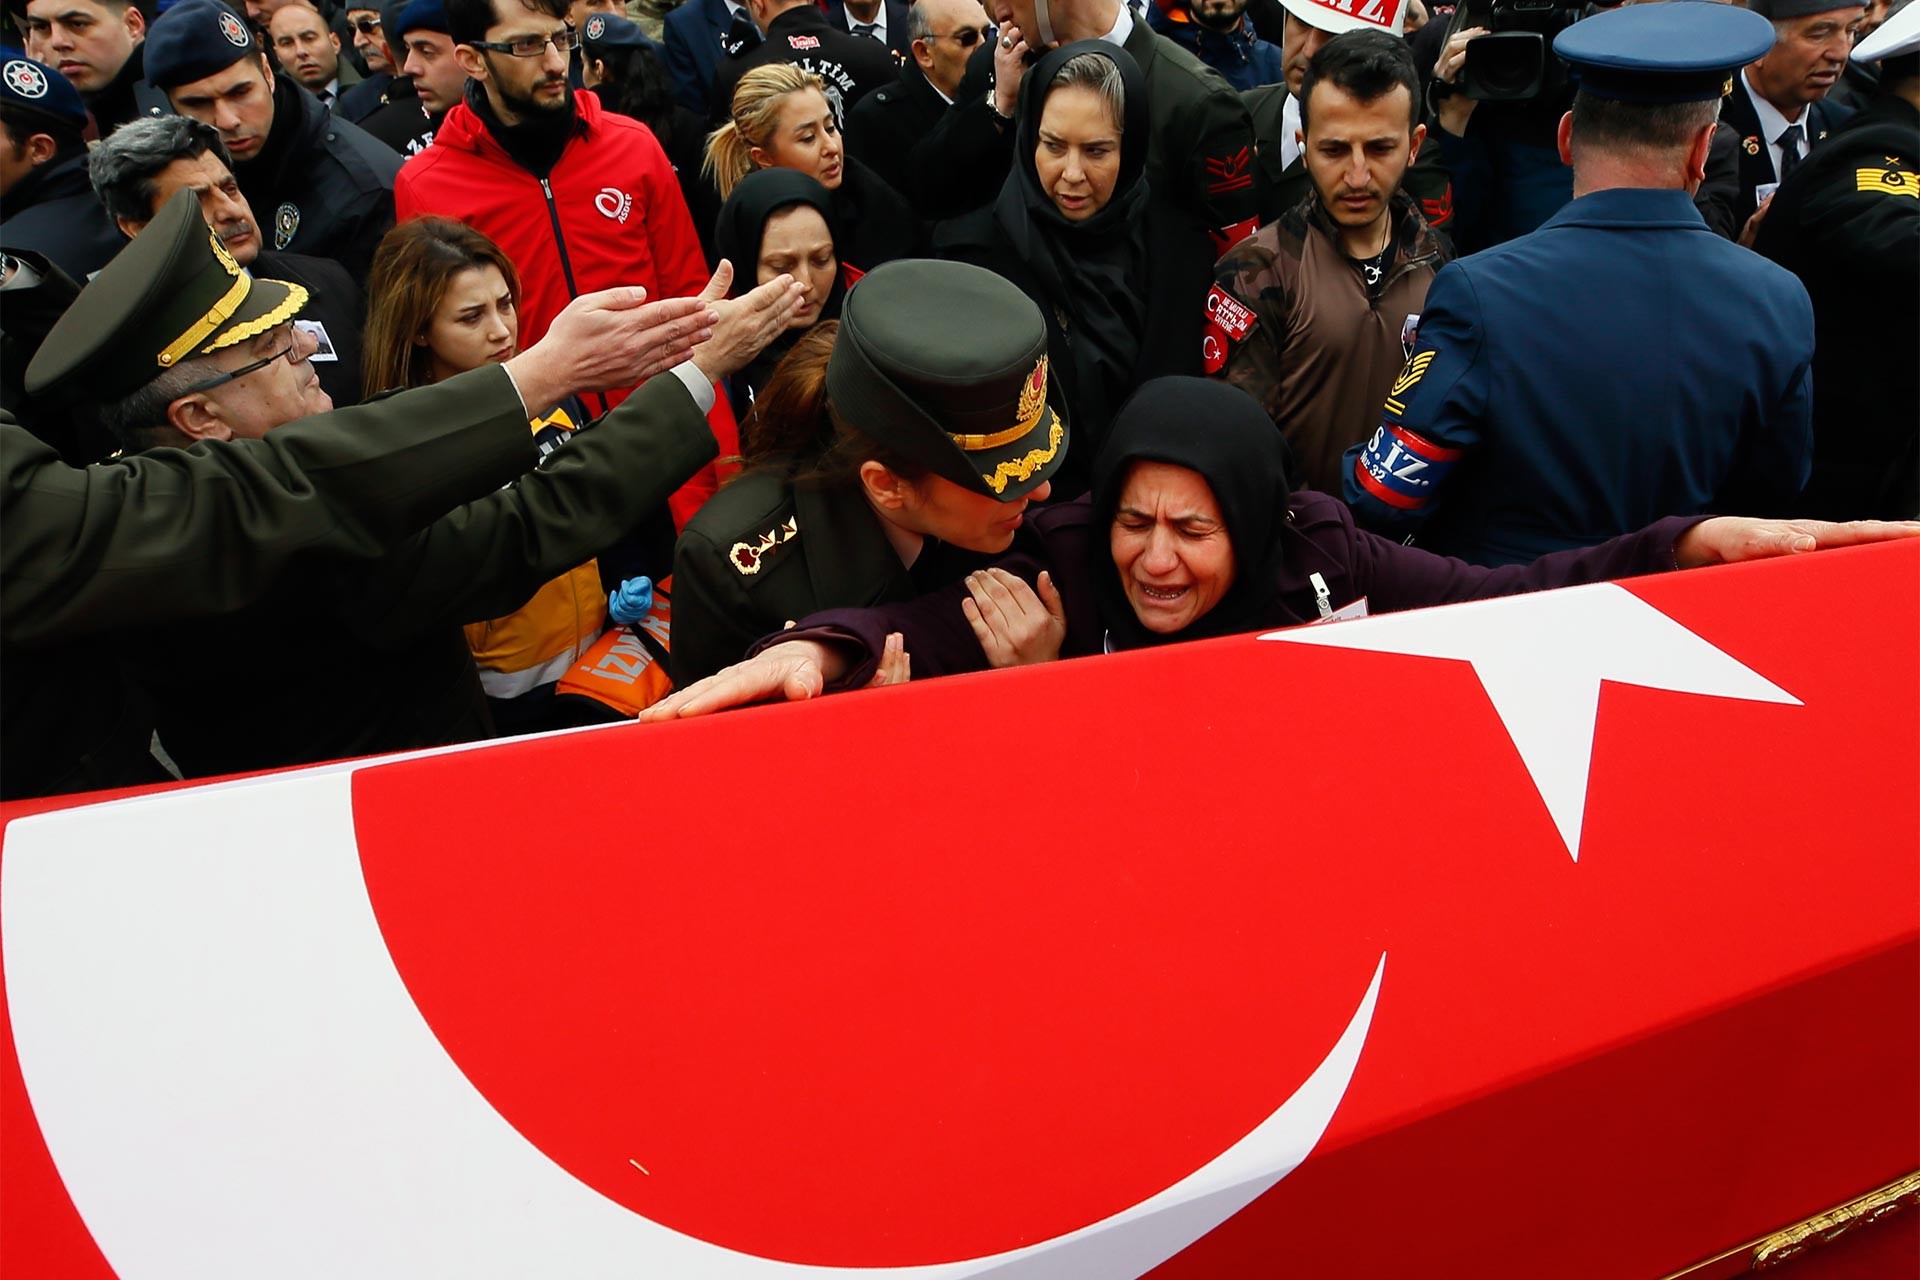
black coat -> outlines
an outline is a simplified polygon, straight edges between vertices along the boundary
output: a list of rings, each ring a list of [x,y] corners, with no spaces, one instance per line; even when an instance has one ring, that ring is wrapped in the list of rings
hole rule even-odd
[[[1745,223],[1735,221],[1736,209],[1740,201],[1740,135],[1728,122],[1717,123],[1706,164],[1705,176],[1694,196],[1694,203],[1711,231],[1737,243]]]
[[[1743,73],[1734,75],[1735,88],[1723,101],[1721,121],[1733,129],[1739,139],[1739,188],[1733,202],[1734,239],[1757,208],[1756,188],[1779,180],[1774,168],[1769,139],[1761,136],[1761,126],[1750,96],[1751,91]],[[1815,102],[1809,106],[1801,121],[1805,135],[1803,160],[1816,151],[1845,118],[1845,113],[1825,102]]]
[[[164,92],[144,79],[144,43],[135,46],[120,70],[108,84],[94,94],[84,95],[89,113],[93,116],[98,138],[105,139],[118,127],[135,119],[173,114],[171,106]]]
[[[33,250],[44,254],[81,285],[116,255],[126,240],[106,214],[88,179],[86,152],[81,151],[38,167],[0,197],[0,248]]]
[[[260,225],[263,240],[271,249],[334,258],[357,278],[365,278],[378,243],[394,222],[393,186],[401,161],[394,151],[353,124],[332,115],[316,98],[284,76],[275,76],[275,120],[267,142],[255,160],[234,166],[236,177]]]
[[[742,75],[760,65],[787,63],[819,75],[827,85],[828,97],[843,125],[850,107],[868,93],[894,79],[897,66],[891,53],[876,41],[833,28],[825,15],[811,4],[803,4],[779,14],[768,25],[763,42],[738,56],[724,58],[716,69],[710,118],[717,126],[729,118],[733,91]]]
[[[1147,320],[1131,382],[1135,387],[1150,378],[1175,374],[1200,375],[1205,301],[1212,283],[1214,261],[1204,230],[1192,216],[1151,190],[1147,205],[1147,236],[1151,251],[1143,284]],[[1091,463],[1109,425],[1085,409],[1088,398],[1074,386],[1074,361],[1071,354],[1073,321],[1057,300],[1046,296],[1033,272],[1018,256],[989,207],[941,225],[935,232],[935,255],[984,267],[1010,280],[1038,304],[1047,324],[1053,400],[1065,406],[1071,433],[1069,455],[1052,480],[1058,498],[1075,498],[1088,489]],[[1124,395],[1114,398],[1116,410]]]
[[[256,277],[302,284],[309,292],[309,301],[297,320],[319,326],[325,342],[313,360],[321,386],[330,396],[336,409],[358,404],[362,397],[361,337],[365,319],[365,297],[360,286],[337,261],[305,255],[262,251],[250,268]]]
[[[794,486],[778,472],[749,471],[722,489],[688,523],[675,550],[672,594],[671,667],[675,686],[683,687],[744,658],[755,640],[791,621],[825,609],[867,606],[910,599],[953,581],[987,560],[930,540],[910,570],[904,566],[863,495],[855,491]]]
[[[895,81],[870,93],[847,115],[845,143],[848,154],[866,165],[919,210],[920,202],[914,191],[911,161],[915,146],[933,132],[949,107],[915,62],[910,61],[902,67]]]
[[[920,221],[906,200],[859,160],[849,156],[844,161],[841,186],[832,192],[838,231],[836,247],[841,263],[863,273],[895,259],[914,256],[920,251],[922,240]]]
[[[999,116],[988,101],[993,81],[993,47],[989,41],[971,55],[953,105],[945,108],[933,126],[910,148],[904,192],[924,220],[953,218],[992,203],[1004,182],[1011,163],[1013,130],[1010,121]]]
[[[356,125],[403,157],[411,157],[430,145],[437,126],[424,109],[411,78],[381,72],[358,83],[341,95],[333,109],[336,116]]]
[[[1797,274],[1812,299],[1815,327],[1812,474],[1794,513],[1825,519],[1910,519],[1920,515],[1920,435],[1914,407],[1920,400],[1920,374],[1913,354],[1920,349],[1920,301],[1913,284],[1920,276],[1920,111],[1902,99],[1887,96],[1851,120],[1811,154],[1779,189],[1756,237],[1754,249]]]
[[[1309,490],[1292,494],[1271,611],[1256,624],[1261,629],[1313,622],[1318,616],[1312,573],[1324,579],[1336,610],[1365,597],[1372,614],[1654,573],[1673,568],[1673,543],[1702,517],[1675,517],[1594,547],[1556,553],[1527,564],[1489,569],[1410,547],[1360,530],[1341,501]],[[960,607],[966,586],[957,583],[918,600],[868,609],[846,608],[802,618],[798,628],[784,634],[768,633],[753,651],[793,638],[828,640],[843,644],[856,659],[849,672],[831,688],[835,690],[867,684],[888,632],[902,632],[914,679],[986,669],[988,661]],[[996,563],[1032,585],[1044,568],[1060,594],[1068,626],[1061,657],[1102,654],[1106,635],[1096,603],[1094,548],[1106,531],[1094,527],[1092,503],[1075,501],[1031,512],[1010,553]]]

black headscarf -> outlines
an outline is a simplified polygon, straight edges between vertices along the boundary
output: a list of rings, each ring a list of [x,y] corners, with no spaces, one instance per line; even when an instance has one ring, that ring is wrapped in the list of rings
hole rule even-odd
[[[1096,519],[1089,549],[1100,616],[1115,649],[1241,633],[1271,623],[1289,499],[1288,454],[1280,433],[1257,401],[1236,386],[1205,378],[1174,376],[1149,380],[1122,406],[1094,463],[1092,499]],[[1216,605],[1190,627],[1171,635],[1158,635],[1142,626],[1128,601],[1110,553],[1109,532],[1129,472],[1136,461],[1160,461],[1196,471],[1206,480],[1221,510],[1234,555],[1234,583]]]
[[[740,180],[719,212],[715,233],[715,253],[729,260],[735,269],[731,294],[736,297],[756,287],[757,269],[766,225],[778,212],[801,203],[819,211],[834,242],[837,259],[841,238],[832,196],[815,178],[791,169],[769,168],[750,172]],[[756,393],[763,386],[780,360],[807,329],[789,329],[778,336],[737,377]],[[845,271],[841,266],[814,322],[838,318],[845,292]]]
[[[1045,294],[1042,305],[1063,315],[1072,349],[1073,412],[1077,423],[1098,429],[1130,386],[1146,322],[1145,280],[1148,249],[1146,166],[1150,128],[1145,79],[1137,64],[1122,48],[1090,39],[1063,46],[1044,56],[1026,73],[1019,94],[1013,167],[993,209],[996,221]],[[1113,62],[1120,72],[1124,97],[1119,171],[1110,201],[1094,216],[1076,223],[1060,212],[1042,187],[1034,162],[1044,104],[1065,64],[1081,54],[1097,54]]]

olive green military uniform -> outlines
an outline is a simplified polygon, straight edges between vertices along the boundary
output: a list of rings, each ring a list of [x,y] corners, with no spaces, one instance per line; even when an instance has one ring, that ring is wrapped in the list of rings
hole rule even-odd
[[[672,593],[672,673],[679,688],[743,659],[754,642],[793,621],[828,608],[856,607],[909,600],[985,565],[990,560],[930,541],[909,570],[881,528],[880,519],[858,491],[810,486],[795,488],[782,474],[756,470],[724,488],[690,521],[676,548]]]
[[[1012,504],[1049,482],[1067,455],[1067,427],[1048,403],[1047,329],[1037,306],[1010,282],[988,270],[954,261],[903,260],[877,267],[849,293],[826,372],[826,395],[838,417],[867,434],[880,451],[965,489]],[[789,479],[808,463],[766,460],[723,489],[690,520],[676,548],[672,595],[671,671],[680,688],[745,658],[755,641],[819,610],[908,600],[954,580],[1004,549],[976,554],[925,537],[909,570],[857,480],[834,485]]]

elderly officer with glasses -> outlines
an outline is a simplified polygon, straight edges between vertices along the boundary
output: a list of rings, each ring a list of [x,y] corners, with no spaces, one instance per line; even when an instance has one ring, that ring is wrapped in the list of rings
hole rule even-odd
[[[655,135],[639,122],[605,109],[595,93],[574,91],[569,80],[569,59],[581,36],[566,20],[567,0],[447,0],[445,15],[454,55],[469,77],[464,100],[450,109],[433,145],[404,164],[394,191],[398,218],[437,216],[459,220],[490,237],[517,266],[523,290],[519,305],[520,342],[537,342],[572,297],[615,286],[640,286],[655,298],[701,294],[708,282],[707,264],[674,170]],[[737,433],[725,397],[718,397],[709,416],[723,457],[737,453]],[[680,525],[718,485],[711,468],[672,503]],[[628,388],[585,399],[588,411],[596,416],[623,400]]]
[[[894,82],[884,85],[859,101],[846,116],[846,144],[850,155],[871,167],[899,192],[912,194],[908,159],[916,142],[928,135],[955,101],[971,55],[982,40],[993,36],[980,0],[919,0],[908,10],[907,25],[911,54]]]

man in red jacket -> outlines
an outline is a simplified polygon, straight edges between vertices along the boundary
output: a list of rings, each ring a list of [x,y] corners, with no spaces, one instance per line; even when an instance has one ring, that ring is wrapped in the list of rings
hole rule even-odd
[[[701,247],[671,165],[651,131],[636,121],[603,110],[594,94],[573,92],[567,66],[579,36],[566,20],[568,0],[447,0],[446,14],[455,56],[470,77],[464,101],[450,110],[433,145],[404,164],[394,189],[398,220],[431,214],[457,219],[491,236],[512,259],[521,277],[520,335],[523,346],[538,341],[570,298],[609,287],[639,285],[655,298],[698,295],[709,279]],[[718,475],[711,465],[675,494],[670,505],[680,526],[717,487]],[[736,425],[723,395],[708,416],[723,458],[738,454]],[[625,398],[626,388],[587,405],[595,415]]]

